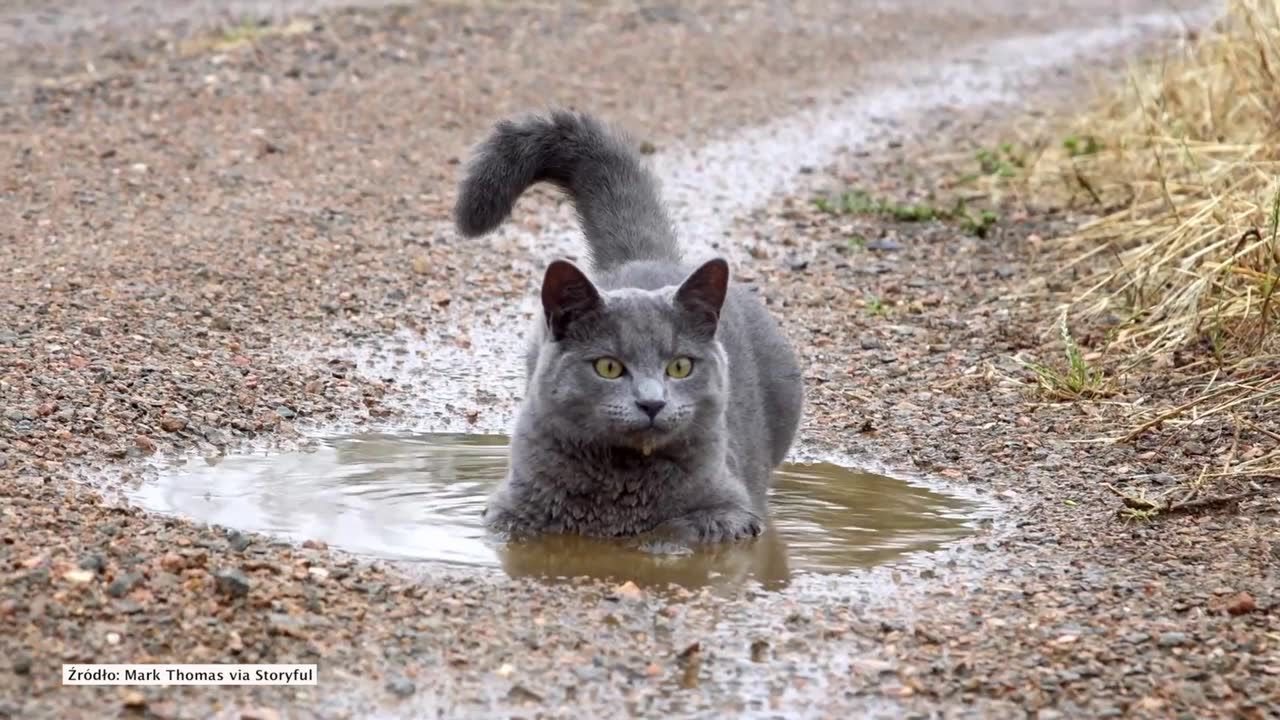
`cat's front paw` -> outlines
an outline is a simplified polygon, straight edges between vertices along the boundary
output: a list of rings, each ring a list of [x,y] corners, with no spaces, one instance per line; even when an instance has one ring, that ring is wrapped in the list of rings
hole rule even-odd
[[[517,541],[527,539],[539,534],[531,527],[517,514],[499,505],[489,505],[481,513],[482,520],[487,529],[496,534],[506,541]]]
[[[690,544],[709,544],[738,541],[759,536],[764,528],[764,521],[755,513],[736,507],[727,507],[696,511],[670,520],[658,527],[657,535]]]

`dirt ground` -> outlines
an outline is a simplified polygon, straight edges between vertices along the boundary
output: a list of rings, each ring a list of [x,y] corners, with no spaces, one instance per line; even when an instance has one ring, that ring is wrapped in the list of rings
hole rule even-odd
[[[753,260],[738,276],[760,285],[804,356],[810,400],[804,442],[875,460],[902,474],[937,476],[1002,503],[1003,517],[925,567],[874,570],[838,587],[807,577],[783,592],[636,594],[592,582],[556,586],[445,567],[418,574],[329,551],[143,513],[126,505],[115,488],[145,473],[153,460],[300,443],[311,429],[407,424],[406,412],[452,412],[403,402],[405,379],[361,374],[333,348],[406,334],[470,346],[451,323],[527,297],[540,261],[510,236],[466,244],[443,228],[461,158],[495,118],[556,103],[589,109],[623,122],[656,150],[688,146],[881,82],[894,64],[1081,22],[1101,27],[1168,4],[1082,2],[1064,10],[985,0],[946,9],[922,2],[854,4],[816,1],[791,4],[440,3],[330,11],[316,18],[214,28],[218,14],[185,2],[170,16],[137,2],[126,24],[98,2],[6,5],[0,23],[0,455],[0,711],[0,717],[240,717],[731,715],[805,717],[1280,717],[1280,513],[1273,493],[1230,508],[1137,524],[1121,521],[1105,484],[1156,489],[1224,452],[1250,452],[1274,440],[1215,426],[1173,439],[1156,433],[1128,444],[1087,442],[1117,427],[1117,406],[1045,402],[1013,355],[1049,356],[1059,289],[1040,280],[1042,244],[1080,218],[1071,211],[1003,209],[993,232],[979,239],[952,222],[909,223],[821,212],[812,197],[857,188],[900,202],[931,202],[949,178],[933,155],[998,140],[1012,108],[972,108],[887,125],[876,151],[838,153],[793,191],[735,220],[731,237]],[[62,688],[61,663],[318,662],[322,675],[316,688]],[[1132,378],[1126,392],[1164,403],[1185,390],[1165,368]],[[1031,95],[1041,107],[1067,107],[1082,88],[1067,72]]]

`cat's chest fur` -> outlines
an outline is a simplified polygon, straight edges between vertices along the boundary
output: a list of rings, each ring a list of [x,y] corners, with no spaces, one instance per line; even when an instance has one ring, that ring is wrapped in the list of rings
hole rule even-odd
[[[644,456],[640,452],[626,449],[583,450],[579,452],[549,451],[528,447],[526,461],[514,464],[509,483],[524,498],[519,510],[527,523],[557,532],[604,536],[622,536],[648,532],[680,512],[685,489],[712,481],[715,470],[700,465],[689,467],[679,460],[661,455]]]

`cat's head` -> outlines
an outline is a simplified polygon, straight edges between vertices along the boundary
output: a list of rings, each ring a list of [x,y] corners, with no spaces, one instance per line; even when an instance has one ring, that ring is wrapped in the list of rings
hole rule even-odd
[[[600,291],[576,266],[566,261],[555,261],[546,270],[541,295],[548,338],[539,352],[534,380],[541,416],[580,440],[638,449],[647,452],[712,431],[723,414],[727,390],[727,359],[717,336],[721,309],[726,297],[729,272],[724,260],[714,259],[692,272],[680,285],[653,290],[627,289]]]

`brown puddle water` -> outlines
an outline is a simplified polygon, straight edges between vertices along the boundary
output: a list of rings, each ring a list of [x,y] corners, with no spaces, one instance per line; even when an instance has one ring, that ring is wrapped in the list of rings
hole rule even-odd
[[[488,493],[506,472],[506,437],[494,435],[400,435],[363,434],[328,439],[306,452],[230,456],[172,468],[130,493],[146,509],[186,516],[207,523],[303,540],[316,539],[361,556],[404,561],[426,561],[502,568],[508,575],[553,578],[592,576],[656,587],[672,583],[688,587],[734,585],[753,580],[768,588],[784,587],[795,572],[838,573],[902,559],[916,552],[933,550],[973,532],[978,504],[896,479],[824,463],[788,464],[776,472],[770,502],[772,527],[755,543],[661,552],[633,543],[612,543],[572,537],[551,537],[528,543],[503,545],[488,537],[479,520]]]

